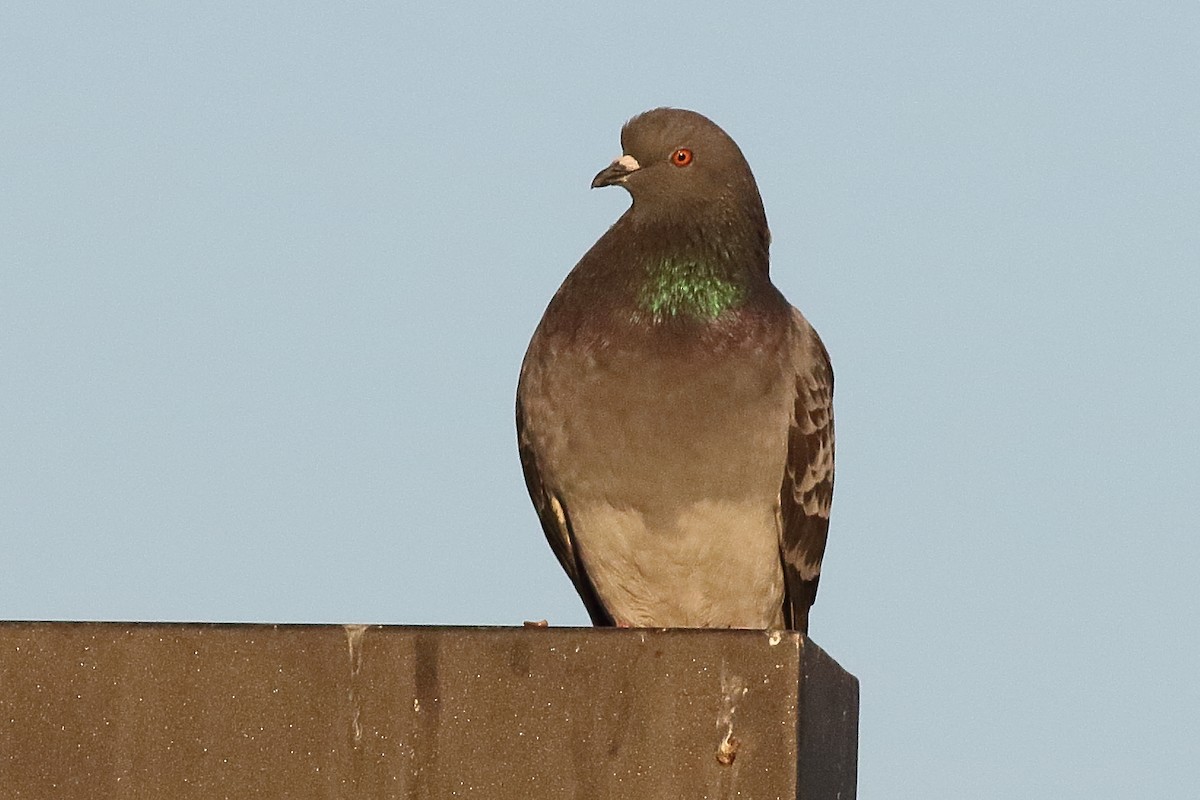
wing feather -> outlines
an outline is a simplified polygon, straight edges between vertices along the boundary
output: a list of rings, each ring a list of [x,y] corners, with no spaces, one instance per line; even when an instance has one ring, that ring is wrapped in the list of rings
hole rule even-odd
[[[793,310],[796,335],[795,351],[796,391],[793,419],[789,430],[787,464],[780,496],[781,559],[785,576],[784,616],[792,628],[807,633],[809,609],[815,600],[827,538],[834,477],[834,436],[832,402],[833,374],[828,354],[817,334],[798,311]]]

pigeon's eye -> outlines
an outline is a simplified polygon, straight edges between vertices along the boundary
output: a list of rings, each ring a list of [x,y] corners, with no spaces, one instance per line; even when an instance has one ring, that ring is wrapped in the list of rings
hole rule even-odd
[[[689,149],[681,148],[674,151],[670,158],[671,163],[678,167],[684,167],[693,162],[693,152]]]

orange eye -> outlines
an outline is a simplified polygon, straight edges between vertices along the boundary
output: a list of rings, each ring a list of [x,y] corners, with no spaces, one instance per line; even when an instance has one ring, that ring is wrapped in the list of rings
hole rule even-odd
[[[674,151],[670,158],[671,163],[678,167],[684,167],[693,162],[693,152],[689,149],[681,148]]]

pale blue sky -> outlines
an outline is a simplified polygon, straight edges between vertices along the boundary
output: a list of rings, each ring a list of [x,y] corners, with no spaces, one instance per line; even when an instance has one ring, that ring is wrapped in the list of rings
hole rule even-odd
[[[1194,507],[1200,472],[1200,320],[1200,4],[949,2],[719,10],[715,5],[483,6],[451,13],[335,4],[3,4],[0,20],[0,618],[506,624],[537,618],[579,626],[587,618],[545,544],[524,490],[513,439],[512,402],[520,356],[546,303],[567,270],[628,204],[623,191],[588,191],[589,178],[619,152],[618,128],[632,114],[663,104],[706,113],[737,138],[757,175],[772,226],[774,280],[822,332],[837,370],[838,472],[830,544],[811,635],[862,680],[861,796],[871,798],[1110,798],[1200,795],[1200,544]]]

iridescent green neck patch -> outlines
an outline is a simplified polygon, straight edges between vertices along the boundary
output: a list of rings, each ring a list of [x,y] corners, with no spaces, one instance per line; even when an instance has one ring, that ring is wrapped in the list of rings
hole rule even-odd
[[[724,312],[743,303],[747,295],[745,285],[729,276],[728,272],[702,261],[666,259],[649,264],[647,280],[638,293],[637,302],[640,309],[650,314],[655,323],[673,318],[687,317],[703,321],[714,321]]]

